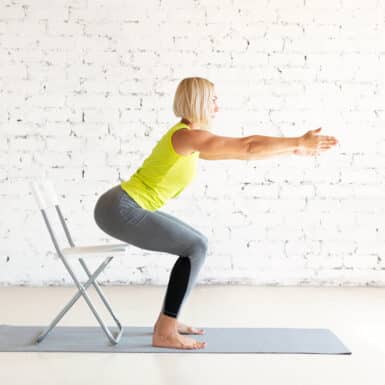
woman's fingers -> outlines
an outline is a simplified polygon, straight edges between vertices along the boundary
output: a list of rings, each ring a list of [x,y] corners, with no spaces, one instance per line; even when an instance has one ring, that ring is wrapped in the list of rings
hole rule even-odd
[[[319,139],[323,141],[336,143],[338,142],[336,138],[331,136],[318,136]]]
[[[310,142],[308,147],[302,150],[296,151],[293,152],[298,155],[316,156],[320,155],[321,152],[328,150],[337,144],[338,142],[336,138],[332,136],[324,136],[318,135],[315,140],[311,145]],[[318,130],[313,130],[316,131]]]
[[[319,149],[327,149],[337,144],[338,142],[335,137],[331,136],[324,136],[318,135],[320,136],[315,136],[311,142],[309,139],[309,145],[308,143],[307,150],[309,151],[313,151]]]
[[[338,140],[334,137],[332,136],[328,136],[318,135],[317,138],[319,142],[320,143],[338,144]]]
[[[336,145],[338,143],[336,139],[335,138],[325,137],[326,138],[321,138],[319,142],[318,141],[318,146],[326,146],[324,145],[331,146]]]

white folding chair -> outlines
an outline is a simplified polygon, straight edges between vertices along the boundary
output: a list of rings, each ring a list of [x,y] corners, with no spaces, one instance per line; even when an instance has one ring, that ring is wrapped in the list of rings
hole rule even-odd
[[[109,253],[125,252],[128,245],[122,244],[80,246],[76,247],[75,246],[60,209],[57,196],[53,184],[50,180],[46,180],[39,183],[35,181],[30,181],[30,186],[46,224],[57,253],[62,262],[78,288],[77,292],[51,323],[37,338],[36,343],[40,343],[56,325],[81,296],[82,296],[96,318],[111,344],[118,344],[123,332],[121,324],[113,312],[110,305],[97,282],[96,279],[114,257]],[[86,255],[88,254],[109,254],[105,259],[92,274],[88,268],[83,258],[79,257],[78,260],[88,276],[88,280],[83,284],[79,281],[67,260],[65,256],[78,255]],[[86,291],[91,284],[94,287],[114,320],[118,329],[115,333],[111,332],[97,312],[91,300]],[[52,226],[48,218],[46,209],[55,206],[70,247],[60,248]]]

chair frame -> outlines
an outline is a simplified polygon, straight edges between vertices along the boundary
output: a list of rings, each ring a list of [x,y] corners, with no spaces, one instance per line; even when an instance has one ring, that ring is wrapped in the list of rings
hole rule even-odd
[[[59,322],[80,297],[83,297],[111,344],[114,345],[118,344],[123,332],[123,327],[113,311],[110,304],[96,280],[100,273],[104,270],[114,257],[109,254],[92,274],[82,256],[78,258],[80,264],[88,276],[88,280],[83,284],[79,280],[70,265],[65,256],[71,254],[80,254],[120,252],[125,252],[128,244],[103,245],[76,247],[63,217],[54,187],[50,180],[45,180],[39,184],[44,187],[41,189],[36,181],[30,181],[30,186],[42,214],[57,253],[78,289],[76,293],[58,314],[49,325],[36,339],[35,343],[40,343]],[[112,317],[118,329],[114,334],[105,324],[102,318],[98,313],[94,305],[86,291],[91,285],[93,286]],[[56,210],[70,246],[69,248],[60,248],[52,226],[47,216],[46,209],[51,206],[55,206]]]

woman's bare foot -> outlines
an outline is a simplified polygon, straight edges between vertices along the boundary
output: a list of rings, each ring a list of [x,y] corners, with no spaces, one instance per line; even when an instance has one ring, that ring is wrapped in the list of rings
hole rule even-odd
[[[196,328],[191,326],[189,326],[178,321],[176,321],[177,327],[177,331],[181,334],[192,334],[201,335],[205,334],[205,333],[204,329],[200,328]],[[154,326],[154,333],[156,333],[159,321],[159,320],[161,317],[161,315],[159,315],[158,319]]]
[[[204,329],[200,328],[196,328],[191,326],[186,325],[182,323],[178,322],[177,325],[177,329],[179,333],[184,334],[197,334],[201,335],[205,333]]]
[[[170,317],[161,313],[156,324],[154,328],[154,332],[152,341],[152,345],[156,347],[166,347],[184,349],[198,349],[206,347],[206,342],[200,342],[188,337],[185,337],[179,334],[178,326],[181,325],[183,330],[188,331],[190,330],[188,326],[181,324],[179,324],[176,318]]]
[[[158,332],[153,335],[152,346],[157,347],[162,347],[182,349],[201,349],[206,346],[206,342],[197,341],[192,338],[183,336],[177,333],[170,334],[168,335],[164,334],[164,335]]]

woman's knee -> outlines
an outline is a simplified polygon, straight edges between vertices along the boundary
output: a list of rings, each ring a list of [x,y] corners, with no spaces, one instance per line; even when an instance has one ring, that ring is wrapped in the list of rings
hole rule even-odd
[[[207,253],[208,247],[208,239],[206,235],[202,234],[201,238],[203,242],[204,247]]]
[[[200,235],[200,236],[195,239],[189,250],[190,253],[198,255],[202,257],[205,257],[207,253],[208,249],[208,237],[203,234]]]

